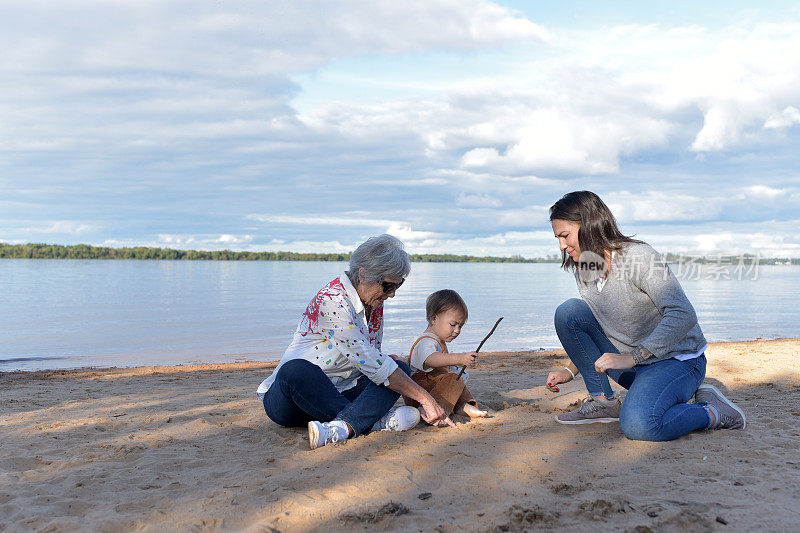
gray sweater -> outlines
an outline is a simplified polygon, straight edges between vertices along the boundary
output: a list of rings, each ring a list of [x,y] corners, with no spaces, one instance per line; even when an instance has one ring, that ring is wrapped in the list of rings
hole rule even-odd
[[[615,254],[609,275],[601,293],[597,287],[596,281],[583,281],[576,270],[575,275],[581,297],[588,305],[608,338],[620,352],[630,352],[639,345],[655,355],[641,364],[648,364],[683,354],[696,354],[707,344],[697,320],[696,314],[679,283],[660,254],[647,244],[630,244]]]

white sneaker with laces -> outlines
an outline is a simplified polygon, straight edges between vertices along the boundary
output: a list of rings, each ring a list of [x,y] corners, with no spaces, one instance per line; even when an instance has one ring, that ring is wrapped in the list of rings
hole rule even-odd
[[[404,431],[415,427],[419,422],[421,417],[418,409],[407,406],[402,406],[391,410],[377,422],[373,426],[372,431]]]
[[[310,421],[308,424],[309,443],[312,450],[326,445],[332,443],[343,441],[349,439],[349,430],[346,423],[340,420],[332,420],[334,421],[323,423],[316,421]]]

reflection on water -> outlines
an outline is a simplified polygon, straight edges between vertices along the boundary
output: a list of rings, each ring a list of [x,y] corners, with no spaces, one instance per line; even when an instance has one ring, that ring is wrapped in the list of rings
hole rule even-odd
[[[317,289],[344,270],[345,263],[302,262],[107,261],[54,260],[0,260],[0,370],[181,363],[279,359],[291,337],[300,315]],[[559,302],[578,295],[573,277],[554,264],[463,264],[417,263],[398,295],[387,303],[384,340],[384,351],[405,355],[416,335],[425,328],[424,300],[431,291],[452,287],[464,297],[469,307],[469,320],[452,350],[474,349],[499,316],[506,317],[484,349],[488,351],[552,348],[560,346],[552,326],[552,315]],[[793,300],[800,287],[800,266],[760,266],[757,278],[740,280],[697,276],[681,281],[696,309],[704,332],[710,341],[800,336],[800,311]]]

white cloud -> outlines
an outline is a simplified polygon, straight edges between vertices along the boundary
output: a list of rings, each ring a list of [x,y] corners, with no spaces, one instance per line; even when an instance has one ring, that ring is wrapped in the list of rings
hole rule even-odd
[[[705,112],[703,128],[697,135],[691,147],[692,150],[699,152],[722,150],[729,144],[736,143],[739,139],[741,131],[744,126],[741,113],[732,106],[714,105]]]
[[[305,120],[316,126],[340,124],[340,132],[365,138],[413,130],[425,144],[429,156],[448,151],[460,152],[461,169],[511,175],[531,172],[609,174],[619,171],[621,159],[651,150],[664,150],[676,141],[699,154],[758,144],[767,130],[787,127],[798,120],[797,108],[800,104],[800,56],[784,52],[800,47],[800,24],[789,21],[777,24],[747,22],[713,31],[698,27],[664,28],[650,24],[553,33],[551,53],[540,57],[508,58],[508,73],[490,78],[463,78],[443,90],[444,98],[363,105],[349,102],[342,117],[342,106],[327,104],[308,111]],[[697,127],[697,115],[703,118],[702,127]]]
[[[790,191],[775,188],[763,185],[752,185],[744,188],[744,194],[746,198],[751,198],[770,201],[773,201],[777,198],[783,195],[788,195]]]
[[[302,253],[345,253],[353,251],[360,242],[349,243],[343,244],[336,240],[324,241],[302,240],[290,240],[286,241],[280,240],[274,240],[269,243],[261,245],[252,245],[245,249],[252,252],[268,251],[288,251]]]
[[[70,235],[82,235],[93,231],[97,229],[93,224],[75,221],[59,220],[61,221],[52,221],[42,226],[30,228],[30,231],[38,233],[51,235],[55,234]]]
[[[409,227],[390,228],[389,233],[401,239],[409,253],[430,254],[465,254],[481,256],[490,255],[499,256],[520,255],[524,257],[541,257],[558,252],[557,244],[550,231],[527,231],[498,233],[482,237],[462,237],[448,234],[416,231]],[[343,242],[338,240],[296,240],[274,239],[264,244],[251,244],[237,248],[246,251],[284,251],[330,253],[342,253],[354,250],[364,239],[360,238],[352,241]],[[210,246],[203,249],[212,249]]]
[[[742,232],[734,233],[730,232],[705,234],[698,235],[693,238],[694,247],[699,253],[708,255],[734,253],[757,253],[764,257],[797,257],[800,252],[800,243],[794,242],[793,236],[786,234],[781,234],[777,231],[769,234],[756,232]]]
[[[136,247],[163,247],[164,245],[159,243],[154,240],[147,241],[136,239],[107,239],[93,244],[97,246],[118,248],[129,247],[127,248]]]
[[[512,231],[477,237],[473,236],[435,235],[422,241],[409,241],[406,248],[410,253],[431,254],[463,254],[481,256],[502,256],[519,255],[525,257],[542,257],[559,251],[551,232],[543,231]]]
[[[4,8],[0,28],[0,79],[4,98],[0,105],[0,160],[24,160],[26,154],[48,152],[49,160],[83,154],[82,162],[101,155],[111,162],[143,156],[151,161],[180,150],[187,167],[219,164],[219,160],[245,153],[254,159],[276,153],[303,152],[315,143],[330,149],[332,138],[319,139],[337,128],[298,120],[289,100],[300,90],[292,75],[299,72],[312,72],[334,60],[363,55],[425,53],[435,50],[470,51],[492,48],[504,43],[547,39],[547,31],[516,12],[484,0],[413,0],[405,2],[347,0],[328,4],[309,0],[267,2],[243,4],[179,2],[169,3],[77,0],[55,5],[36,0]],[[337,126],[358,136],[358,120],[350,115]],[[209,141],[215,144],[213,152],[208,150]]]
[[[252,241],[254,236],[250,235],[238,235],[224,234],[219,236],[215,241],[219,243],[230,244],[240,244]]]
[[[671,127],[669,123],[648,117],[635,118],[628,113],[591,115],[564,107],[557,109],[537,109],[517,118],[519,126],[515,129],[517,140],[502,153],[494,148],[476,148],[469,151],[463,156],[461,163],[463,167],[471,169],[490,169],[511,174],[534,171],[548,171],[597,174],[606,174],[618,171],[620,156],[633,153],[641,149],[665,144]]]
[[[694,247],[696,249],[701,253],[707,254],[729,248],[734,242],[734,235],[729,233],[704,234],[693,237]]]
[[[421,241],[429,240],[437,235],[436,233],[423,231],[413,230],[410,225],[399,223],[393,223],[386,229],[386,233],[396,236],[398,238],[406,244]]]
[[[625,191],[606,194],[603,199],[621,223],[637,221],[647,222],[660,221],[669,221],[682,222],[696,220],[710,220],[716,218],[721,211],[723,202],[721,198],[712,196],[698,196],[682,193],[670,193],[653,191],[639,194],[635,194]]]
[[[246,216],[246,219],[266,223],[297,225],[330,226],[353,227],[371,227],[384,228],[402,223],[397,221],[382,219],[353,217],[344,215],[340,217],[305,215],[298,216],[292,215],[269,215],[251,214]]]
[[[501,190],[517,193],[520,188],[535,187],[553,187],[557,188],[561,186],[561,182],[557,180],[544,178],[533,175],[527,175],[509,176],[502,174],[486,172],[480,172],[459,168],[449,169],[443,168],[432,171],[436,175],[442,177],[439,184],[456,183],[475,189],[483,189],[488,188],[494,191]]]
[[[253,235],[235,235],[231,234],[211,235],[202,234],[196,235],[170,234],[159,234],[157,237],[158,246],[185,248],[194,246],[200,249],[217,249],[221,247],[228,247],[232,245],[239,247],[245,245],[253,240]]]
[[[800,24],[790,21],[778,24],[759,24],[749,27],[745,26],[732,30],[726,28],[726,34],[713,36],[717,43],[714,51],[686,62],[676,71],[680,84],[694,83],[695,89],[688,93],[687,103],[695,103],[704,113],[704,124],[692,145],[692,150],[699,152],[728,149],[746,141],[747,136],[757,137],[758,130],[775,118],[778,110],[800,104],[800,57],[785,52],[800,47]],[[784,119],[793,118],[791,111]]]
[[[735,187],[724,188],[720,187],[702,194],[680,190],[647,191],[641,192],[617,191],[601,195],[620,223],[653,222],[670,222],[680,224],[698,221],[717,221],[761,223],[761,221],[771,219],[779,221],[795,216],[800,208],[800,194],[796,194],[797,188],[777,188],[764,185],[754,185],[739,188]]]
[[[543,225],[549,225],[549,206],[533,205],[518,209],[505,209],[499,213],[499,225],[507,227],[527,227]],[[554,197],[553,203],[559,198]],[[547,234],[552,237],[552,233]]]
[[[648,229],[664,221],[656,237],[673,244],[670,235],[687,236],[684,222],[703,229],[695,245],[706,247],[741,239],[756,246],[768,230],[709,228],[713,221],[752,222],[794,219],[800,205],[795,149],[800,121],[800,56],[785,51],[800,49],[800,24],[791,17],[775,25],[749,19],[715,30],[698,25],[674,28],[648,24],[546,30],[513,11],[486,1],[432,0],[318,3],[305,0],[239,4],[74,1],[52,5],[37,0],[8,7],[0,26],[0,82],[4,90],[0,110],[0,195],[5,198],[4,230],[10,239],[40,235],[97,236],[115,242],[144,242],[174,246],[348,250],[366,235],[387,231],[430,253],[555,254],[552,236],[515,236],[514,229],[547,229],[547,207],[568,189],[597,188],[623,222]],[[338,72],[351,84],[338,93],[301,101],[320,79],[321,68]],[[728,241],[703,237],[719,232],[735,236]],[[338,208],[314,210],[332,202]]]
[[[498,208],[502,206],[502,202],[498,199],[486,194],[470,194],[462,192],[456,197],[456,205],[460,207],[471,208]]]
[[[107,2],[77,1],[59,4],[31,1],[22,6],[7,8],[0,45],[6,51],[0,61],[3,70],[24,72],[89,70],[122,72],[128,69],[230,76],[260,76],[315,68],[334,57],[371,53],[398,54],[443,47],[449,49],[473,49],[521,39],[546,40],[548,32],[534,23],[508,9],[483,0],[410,0],[400,3],[383,0],[368,2],[346,0],[327,4],[307,0],[277,1],[235,5],[225,4],[198,4],[194,2]]]
[[[767,119],[764,125],[764,129],[773,129],[777,130],[789,128],[795,124],[800,124],[800,110],[792,105],[784,109],[781,113],[773,115]]]
[[[260,222],[295,225],[312,225],[318,227],[352,227],[379,228],[382,232],[393,235],[405,242],[419,242],[431,239],[439,234],[433,232],[416,230],[408,222],[371,218],[363,218],[356,216],[331,217],[271,215],[248,215],[246,218]]]

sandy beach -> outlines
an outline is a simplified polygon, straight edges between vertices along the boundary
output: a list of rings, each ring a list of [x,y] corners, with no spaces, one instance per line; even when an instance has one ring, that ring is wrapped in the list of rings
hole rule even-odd
[[[305,429],[285,429],[267,420],[254,389],[276,364],[266,363],[0,373],[0,531],[120,531],[147,530],[228,531],[390,530],[405,531],[520,531],[529,529],[649,531],[792,531],[800,528],[800,340],[754,341],[710,345],[707,381],[721,388],[748,413],[748,427],[742,431],[697,432],[668,443],[631,442],[621,435],[617,424],[562,426],[552,418],[586,393],[579,379],[551,394],[543,385],[546,374],[566,360],[563,352],[486,354],[472,372],[471,387],[480,404],[492,411],[489,419],[474,421],[457,419],[459,430],[422,426],[404,433],[380,432],[311,452]]]

